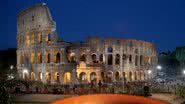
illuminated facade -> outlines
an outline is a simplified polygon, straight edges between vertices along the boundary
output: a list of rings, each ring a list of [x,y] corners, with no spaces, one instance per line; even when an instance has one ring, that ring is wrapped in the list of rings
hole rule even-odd
[[[148,42],[136,40],[128,39],[113,38],[109,38],[89,37],[86,41],[77,43],[71,43],[63,41],[59,41],[56,32],[56,25],[52,18],[49,10],[46,4],[37,4],[24,10],[18,15],[17,20],[17,65],[19,78],[27,80],[32,80],[41,81],[45,83],[49,83],[53,84],[57,83],[61,84],[74,83],[78,82],[83,83],[101,80],[105,82],[112,82],[124,80],[129,81],[137,81],[146,80],[152,77],[155,70],[153,70],[156,66],[157,62],[156,50],[154,44]],[[153,74],[148,75],[148,70],[152,70],[152,73]]]

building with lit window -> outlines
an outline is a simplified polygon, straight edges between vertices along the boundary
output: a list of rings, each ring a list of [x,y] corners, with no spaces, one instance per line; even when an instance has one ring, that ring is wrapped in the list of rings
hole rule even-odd
[[[125,80],[128,81],[139,81],[146,80],[153,77],[154,70],[156,66],[157,62],[156,50],[154,44],[147,42],[138,40],[119,38],[109,38],[93,37],[89,37],[83,42],[75,43],[71,43],[63,41],[59,41],[56,31],[56,25],[54,21],[46,4],[42,3],[43,4],[37,4],[24,10],[18,15],[17,20],[17,65],[19,78],[27,80],[32,80],[41,81],[45,83],[49,83],[54,84],[56,83],[65,84],[78,82],[83,83],[94,81],[96,82],[100,80],[106,82],[112,82]]]

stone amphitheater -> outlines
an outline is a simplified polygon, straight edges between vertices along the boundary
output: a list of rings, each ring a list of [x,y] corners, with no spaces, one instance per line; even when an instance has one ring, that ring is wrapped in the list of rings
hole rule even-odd
[[[44,83],[57,84],[87,83],[92,81],[97,82],[101,80],[103,82],[131,81],[144,81],[154,77],[156,72],[155,68],[157,63],[157,57],[156,48],[154,44],[149,42],[131,39],[119,38],[114,38],[106,37],[108,38],[96,37],[89,37],[83,42],[78,42],[72,43],[63,41],[58,38],[56,31],[56,24],[52,17],[48,7],[45,3],[41,3],[32,6],[20,12],[17,17],[17,63],[18,75],[20,79],[29,80],[40,81]]]

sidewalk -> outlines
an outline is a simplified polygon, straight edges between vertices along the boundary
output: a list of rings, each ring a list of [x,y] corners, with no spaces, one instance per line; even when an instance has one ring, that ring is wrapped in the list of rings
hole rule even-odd
[[[176,95],[170,94],[165,94],[157,93],[159,94],[155,93],[157,94],[152,94],[152,96],[150,98],[156,99],[167,102],[171,104],[182,104],[185,100],[185,99],[177,97]]]
[[[15,94],[17,95],[12,95],[13,101],[14,103],[12,104],[47,104],[58,99],[70,97],[74,96],[76,95],[60,95],[46,94]]]

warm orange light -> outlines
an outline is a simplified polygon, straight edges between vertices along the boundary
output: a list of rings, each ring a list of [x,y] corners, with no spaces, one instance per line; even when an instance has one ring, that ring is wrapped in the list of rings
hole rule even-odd
[[[98,94],[100,95],[96,94],[98,95],[87,95],[76,97],[69,98],[58,100],[50,104],[168,104],[161,101],[156,100],[148,98],[136,96],[123,95],[113,94]]]

